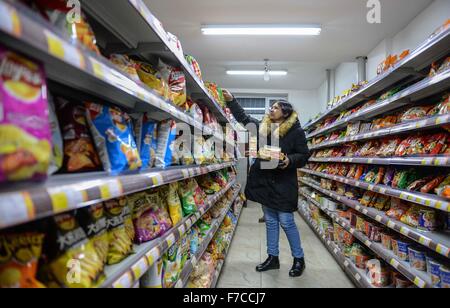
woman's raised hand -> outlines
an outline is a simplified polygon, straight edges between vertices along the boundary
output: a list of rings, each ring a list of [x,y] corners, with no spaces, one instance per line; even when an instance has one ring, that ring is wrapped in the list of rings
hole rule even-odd
[[[227,90],[226,89],[222,89],[223,94],[226,101],[226,102],[230,102],[234,100],[234,98],[232,94]]]

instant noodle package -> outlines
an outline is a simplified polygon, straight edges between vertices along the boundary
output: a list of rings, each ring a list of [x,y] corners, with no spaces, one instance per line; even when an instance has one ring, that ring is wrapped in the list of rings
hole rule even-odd
[[[49,119],[49,109],[47,99],[45,75],[42,65],[0,46],[0,177],[0,182],[15,181],[46,177],[52,156],[51,133]]]

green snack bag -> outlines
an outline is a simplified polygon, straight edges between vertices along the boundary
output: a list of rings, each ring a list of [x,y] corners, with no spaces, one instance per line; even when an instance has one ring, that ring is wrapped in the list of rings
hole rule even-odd
[[[196,212],[197,212],[197,208],[194,196],[194,191],[191,190],[191,186],[186,182],[182,181],[184,182],[180,182],[178,193],[181,200],[183,213],[184,217],[188,216]]]

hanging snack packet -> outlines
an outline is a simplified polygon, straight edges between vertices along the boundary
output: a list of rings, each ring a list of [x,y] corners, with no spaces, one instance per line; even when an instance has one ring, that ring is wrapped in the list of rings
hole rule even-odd
[[[65,171],[72,173],[73,172],[92,171],[101,169],[101,163],[89,132],[86,120],[86,109],[82,106],[74,103],[62,97],[56,97],[56,107],[59,118],[61,122],[61,126],[64,142],[64,162],[63,164]]]
[[[170,166],[174,164],[176,156],[174,156],[174,148],[176,136],[176,122],[173,120],[167,120],[160,123],[158,130],[158,135],[156,157],[156,166],[161,168],[165,168]]]
[[[187,97],[186,82],[186,78],[183,71],[181,69],[173,67],[164,63],[160,58],[159,60],[158,69],[161,74],[163,78],[169,86],[170,91],[169,93],[171,101],[177,106],[181,106],[186,103]]]
[[[44,70],[41,65],[5,49],[0,46],[0,167],[0,182],[25,180],[36,178],[45,178],[47,175],[52,153],[50,126],[48,116],[48,106],[45,89],[46,85]]]
[[[142,164],[133,134],[133,130],[131,120],[128,114],[116,107],[103,106],[95,103],[86,102],[87,118],[97,149],[100,154],[105,171],[110,172],[121,172],[129,170],[136,170],[140,168]]]
[[[86,234],[83,229],[78,223],[73,212],[52,217],[51,221],[51,225],[49,234],[46,240],[46,256],[44,259],[49,261],[42,267],[46,277],[51,277],[50,283],[61,287],[72,288],[91,288],[96,286],[99,279],[103,274],[104,264],[97,253],[92,241],[89,241]],[[75,268],[79,269],[79,272],[72,270]]]
[[[133,238],[130,237],[130,232],[125,225],[125,209],[127,201],[124,197],[119,199],[111,200],[105,202],[105,209],[108,226],[108,238],[109,242],[108,259],[107,265],[117,264],[127,257],[132,252],[133,246]]]
[[[107,220],[106,216],[104,212],[104,206],[101,202],[97,204],[86,208],[79,209],[77,213],[77,218],[81,226],[85,232],[87,236],[91,241],[100,259],[104,265],[107,263],[109,246],[107,224]]]
[[[49,118],[52,137],[52,156],[48,173],[49,175],[57,172],[63,165],[63,160],[64,156],[63,149],[64,146],[60,128],[56,114],[56,111],[52,95],[48,92],[49,110]]]
[[[194,191],[192,191],[192,186],[190,186],[187,181],[182,181],[180,182],[179,183],[179,191],[178,189],[179,196],[181,200],[183,208],[183,213],[185,217],[197,212],[197,208],[194,196]]]
[[[156,122],[149,119],[147,114],[145,113],[136,116],[135,125],[135,133],[137,146],[139,151],[142,162],[142,169],[146,169],[151,168],[155,166],[157,146],[157,134],[158,128]]]
[[[137,61],[137,72],[139,77],[142,82],[152,89],[156,91],[159,95],[165,99],[169,99],[169,87],[167,83],[163,78],[161,74],[153,68],[150,64],[142,62]]]
[[[45,286],[36,280],[36,276],[38,269],[38,263],[41,253],[45,235],[43,233],[31,232],[5,232],[0,235],[0,250],[1,254],[0,263],[0,288],[42,288]]]

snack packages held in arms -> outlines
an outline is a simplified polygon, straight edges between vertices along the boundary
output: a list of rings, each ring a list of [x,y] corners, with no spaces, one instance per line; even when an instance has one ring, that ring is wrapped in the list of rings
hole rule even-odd
[[[3,231],[0,235],[0,251],[2,252],[0,260],[0,288],[42,288],[45,286],[36,279],[39,259],[41,256],[42,248],[45,236],[43,233],[34,232],[10,231]]]
[[[105,209],[108,225],[108,238],[109,242],[108,259],[107,265],[117,264],[127,257],[132,251],[134,239],[129,235],[131,235],[125,224],[126,213],[125,208],[129,208],[127,204],[127,199],[123,197],[123,198],[111,200],[105,202]]]
[[[158,128],[156,122],[149,119],[147,114],[146,113],[135,116],[135,131],[136,141],[142,163],[142,169],[151,168],[155,166],[157,146],[157,132]]]
[[[41,273],[50,287],[78,288],[94,288],[103,274],[104,265],[95,248],[93,242],[88,240],[86,233],[77,221],[73,212],[56,216],[51,219],[49,232],[45,243],[45,258],[46,262],[41,269]],[[78,264],[80,271],[75,278],[72,269],[74,263]]]
[[[46,86],[45,73],[41,65],[13,52],[6,50],[0,46],[0,174],[0,182],[13,181],[41,178],[46,178],[52,154],[50,125],[48,115],[49,110],[45,92]]]
[[[47,174],[53,174],[57,172],[63,165],[63,161],[64,157],[63,148],[64,147],[63,140],[58,120],[56,115],[56,111],[52,95],[48,92],[49,110],[49,118],[51,130],[52,138],[52,156],[49,169]]]
[[[166,168],[176,163],[174,153],[174,149],[176,137],[176,122],[173,120],[167,120],[160,123],[158,130],[158,135],[156,157],[156,167]]]
[[[142,82],[152,89],[156,91],[159,95],[165,99],[169,99],[169,87],[167,83],[163,78],[161,74],[153,68],[150,64],[137,61],[137,72],[139,77]]]
[[[163,78],[169,86],[169,96],[171,100],[175,105],[180,106],[186,103],[187,97],[186,82],[186,78],[182,69],[173,67],[164,63],[160,58],[159,60],[158,68]]]
[[[131,59],[126,55],[114,54],[113,53],[110,57],[111,62],[122,71],[129,75],[134,81],[140,81],[139,74],[138,76],[137,69],[137,64]]]
[[[93,136],[95,141],[96,147],[100,155],[105,171],[110,172],[120,172],[130,170],[138,170],[142,165],[139,153],[133,134],[131,119],[128,114],[116,107],[103,106],[95,103],[86,102],[87,118]]]
[[[84,106],[72,102],[62,97],[56,97],[55,100],[57,112],[60,120],[62,133],[64,142],[64,162],[63,164],[65,171],[72,173],[73,172],[92,171],[101,169],[101,163],[90,134],[86,119],[86,110]]]
[[[86,234],[88,238],[92,243],[100,259],[105,266],[107,264],[109,244],[108,238],[107,219],[105,214],[103,202],[89,207],[83,208],[77,211],[77,218],[81,227],[82,227]]]
[[[179,191],[178,189],[179,196],[181,200],[183,208],[183,213],[185,217],[197,212],[197,208],[194,196],[194,192],[192,189],[193,187],[186,181],[183,181],[179,182]]]

